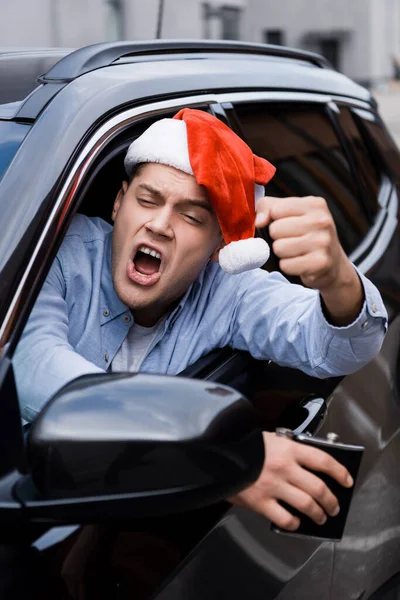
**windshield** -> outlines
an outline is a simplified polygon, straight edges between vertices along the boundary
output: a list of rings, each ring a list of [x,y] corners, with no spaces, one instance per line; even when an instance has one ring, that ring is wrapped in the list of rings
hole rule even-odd
[[[22,124],[9,121],[0,121],[0,181],[12,160],[22,142],[30,128],[30,125]]]

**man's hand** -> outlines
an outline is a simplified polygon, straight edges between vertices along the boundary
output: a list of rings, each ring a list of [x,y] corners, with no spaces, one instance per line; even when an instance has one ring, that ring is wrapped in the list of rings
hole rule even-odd
[[[273,251],[280,260],[280,268],[286,274],[299,276],[306,286],[319,290],[324,301],[325,306],[333,323],[340,326],[349,324],[359,315],[364,299],[364,293],[360,279],[341,246],[337,234],[335,224],[326,202],[322,197],[290,197],[286,198],[264,197],[257,203],[256,227],[263,227],[269,224],[269,232],[273,241]]]
[[[318,449],[298,443],[270,432],[264,432],[265,460],[262,471],[257,481],[243,491],[228,500],[234,504],[246,507],[263,515],[281,528],[294,531],[300,526],[300,520],[289,512],[277,502],[281,500],[308,516],[319,525],[325,523],[327,515],[334,516],[338,514],[340,508],[336,498],[323,481],[307,469],[322,472],[329,475],[345,487],[353,486],[353,481],[347,469],[328,454]]]

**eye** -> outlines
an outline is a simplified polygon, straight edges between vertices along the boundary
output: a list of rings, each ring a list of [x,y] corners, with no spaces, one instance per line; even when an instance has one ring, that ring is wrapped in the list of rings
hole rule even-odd
[[[155,202],[147,199],[139,198],[137,199],[140,204],[146,206],[155,206],[156,204]]]
[[[198,218],[186,213],[183,213],[183,216],[191,223],[199,225],[203,224],[203,221]]]

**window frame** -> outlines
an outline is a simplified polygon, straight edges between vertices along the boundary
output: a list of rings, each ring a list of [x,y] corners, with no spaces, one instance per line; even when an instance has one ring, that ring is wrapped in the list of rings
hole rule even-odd
[[[335,116],[339,105],[349,108],[351,112],[360,109],[371,114],[379,126],[381,123],[373,108],[367,102],[338,95],[331,95],[308,92],[254,92],[220,95],[219,100],[229,116],[231,126],[240,136],[240,119],[235,110],[235,106],[239,104],[260,103],[311,103],[324,104],[331,118],[335,123],[335,130],[349,164],[353,164],[354,174],[358,187],[362,189],[360,180],[355,169],[355,161],[352,152],[341,131],[341,127]],[[382,177],[378,200],[380,208],[376,214],[375,221],[355,249],[349,254],[349,258],[362,273],[366,273],[379,261],[389,244],[397,225],[397,219],[398,201],[394,178],[382,157],[380,164],[382,171]],[[375,146],[374,141],[370,140],[370,145]]]

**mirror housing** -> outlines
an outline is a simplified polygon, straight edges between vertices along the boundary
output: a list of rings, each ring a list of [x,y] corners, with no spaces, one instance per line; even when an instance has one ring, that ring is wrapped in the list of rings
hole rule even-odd
[[[261,430],[253,407],[240,393],[226,386],[210,382],[169,376],[140,374],[113,373],[79,377],[59,391],[46,406],[32,426],[28,438],[28,457],[34,485],[37,492],[32,504],[27,496],[31,495],[26,482],[19,487],[19,493],[27,508],[37,503],[50,506],[56,504],[81,506],[97,504],[97,519],[104,513],[111,518],[109,500],[116,506],[115,500],[129,500],[129,512],[133,517],[163,515],[198,508],[224,499],[246,487],[258,477],[264,461],[264,448]],[[74,518],[86,519],[80,510]],[[103,503],[104,511],[98,506]]]

